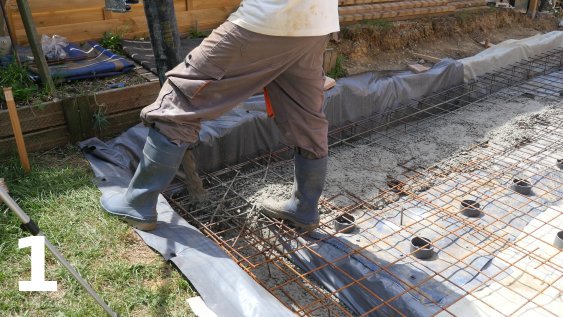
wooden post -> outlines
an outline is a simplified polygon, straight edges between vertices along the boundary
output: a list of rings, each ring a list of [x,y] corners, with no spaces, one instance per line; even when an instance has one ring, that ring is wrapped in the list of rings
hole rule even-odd
[[[31,168],[24,140],[19,118],[16,107],[11,88],[3,88],[6,102],[13,131],[16,143],[21,164],[25,172],[28,173],[31,171]]]
[[[94,136],[93,115],[90,106],[91,102],[91,96],[85,95],[64,99],[62,102],[62,107],[70,137],[70,142],[75,143]]]
[[[0,20],[4,19],[3,25],[1,21],[0,22],[0,35],[4,35],[1,30],[2,30],[3,26],[4,26],[8,33],[10,39],[11,45],[12,50],[14,58],[17,64],[21,66],[21,62],[19,56],[17,52],[16,44],[17,44],[15,36],[15,32],[11,29],[10,24],[7,17],[8,16],[5,9],[5,1],[1,0],[0,1],[0,10],[2,13]]]
[[[7,22],[6,16],[4,12],[4,1],[2,0],[0,0],[0,11],[2,11],[2,15],[0,15],[0,36],[7,36],[8,34],[7,26],[8,20]]]
[[[532,17],[533,18],[535,18],[537,13],[538,5],[538,0],[530,0],[529,5],[528,11],[528,15]]]
[[[55,94],[55,86],[50,74],[45,56],[41,46],[41,42],[34,24],[30,8],[27,0],[17,0],[18,7],[25,29],[28,40],[33,53],[35,63],[39,72],[39,76],[50,94]]]
[[[179,64],[181,60],[180,55],[180,39],[174,7],[174,0],[168,0],[158,1],[156,0],[144,0],[145,13],[147,20],[159,78],[161,85],[163,85],[165,80],[165,73]]]

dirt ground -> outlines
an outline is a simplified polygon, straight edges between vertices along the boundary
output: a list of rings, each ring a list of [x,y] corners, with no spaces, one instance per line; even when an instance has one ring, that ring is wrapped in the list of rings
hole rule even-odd
[[[331,43],[344,58],[343,68],[347,75],[351,75],[373,70],[379,71],[388,70],[406,70],[408,64],[417,63],[432,66],[429,62],[413,53],[423,54],[442,59],[447,57],[455,59],[459,59],[474,55],[485,49],[480,43],[488,40],[492,45],[510,39],[521,39],[541,33],[546,33],[557,29],[557,19],[552,16],[546,16],[533,20],[524,15],[508,10],[486,9],[473,11],[461,12],[445,16],[407,21],[388,22],[384,21],[369,21],[359,25],[342,27],[340,43]]]

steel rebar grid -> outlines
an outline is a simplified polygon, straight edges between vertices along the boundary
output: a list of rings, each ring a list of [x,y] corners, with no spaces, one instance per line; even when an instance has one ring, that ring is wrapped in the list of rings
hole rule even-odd
[[[555,255],[546,257],[536,254],[537,249],[526,250],[516,243],[531,236],[543,226],[547,226],[552,219],[542,221],[542,226],[531,232],[524,232],[522,228],[514,225],[510,217],[492,217],[494,221],[482,227],[452,211],[464,197],[480,191],[467,189],[456,192],[443,191],[441,198],[430,201],[420,193],[404,190],[401,194],[410,199],[416,200],[434,210],[426,218],[433,217],[437,220],[451,218],[464,225],[453,229],[436,221],[419,221],[392,203],[380,207],[375,203],[391,193],[390,189],[384,189],[374,197],[365,199],[346,192],[322,200],[321,208],[326,214],[318,231],[330,238],[335,236],[330,226],[334,218],[343,213],[362,212],[372,219],[394,219],[393,213],[401,213],[411,224],[402,226],[399,232],[414,236],[421,228],[436,228],[442,231],[432,242],[438,253],[455,258],[448,250],[437,247],[436,243],[451,237],[473,245],[474,251],[465,256],[456,258],[456,262],[442,270],[427,269],[432,273],[425,279],[414,283],[394,274],[389,268],[406,258],[412,259],[410,252],[403,252],[404,256],[359,279],[338,268],[338,259],[326,260],[310,246],[322,243],[324,239],[311,240],[306,233],[297,232],[283,223],[260,216],[254,206],[237,188],[253,182],[275,179],[289,184],[292,180],[291,150],[286,149],[233,166],[227,166],[224,170],[204,175],[204,182],[218,200],[210,205],[193,204],[187,195],[179,194],[181,185],[175,185],[170,190],[173,205],[186,217],[217,243],[244,269],[262,285],[276,295],[286,300],[286,305],[302,315],[338,313],[342,315],[352,315],[338,298],[338,293],[349,287],[358,287],[381,302],[370,310],[385,315],[406,315],[392,304],[403,295],[414,293],[437,306],[440,312],[451,315],[450,307],[488,283],[499,282],[503,273],[510,269],[517,269],[535,278],[542,278],[527,271],[526,259],[532,258],[538,267],[548,267],[562,274],[562,268],[554,263]],[[416,133],[427,123],[479,102],[495,104],[500,99],[507,101],[526,96],[545,100],[560,101],[563,88],[563,75],[561,71],[562,50],[485,77],[489,82],[478,81],[468,86],[453,88],[414,102],[393,113],[369,118],[331,132],[331,148],[337,145],[353,146],[356,142],[381,146],[381,140],[400,141],[401,135]],[[513,169],[512,175],[528,172],[533,175],[537,170],[521,165],[525,163],[556,171],[557,170],[537,157],[552,160],[559,154],[533,142],[542,142],[553,148],[562,147],[563,129],[560,123],[557,127],[546,127],[532,140],[518,148],[504,148],[498,145],[485,143],[475,146],[472,159],[455,166],[441,166],[423,170],[407,170],[402,179],[406,183],[412,185],[433,177],[435,187],[448,180],[442,176],[454,173],[468,173],[482,166],[495,166],[499,169],[487,177],[463,176],[462,180],[481,186],[494,183],[505,175],[503,171]],[[485,278],[482,284],[468,290],[449,281],[444,272],[454,266],[470,270],[469,256],[481,251],[494,255],[506,248],[511,248],[523,255],[511,263],[495,257],[499,270],[494,274],[479,273]],[[363,286],[362,281],[383,271],[394,277],[404,288],[403,292],[385,299]],[[503,185],[496,186],[494,191],[481,193],[481,201],[489,200],[506,208],[513,214],[526,214],[519,211],[524,205],[534,204],[550,209],[542,200],[550,195],[550,191],[538,191],[534,197],[515,207],[495,197],[510,189]],[[454,302],[442,306],[420,289],[432,279],[438,279],[461,293]],[[347,277],[352,282],[330,292],[320,287],[315,280],[314,273],[328,267]],[[290,263],[287,259],[304,250],[325,261],[323,265],[305,272]],[[380,242],[390,249],[378,251],[392,255],[394,246],[387,243],[387,236],[382,236],[365,246],[356,248],[345,256],[357,256],[373,262],[362,253]],[[551,287],[561,292],[561,278],[547,284],[543,290],[524,298],[525,302],[516,311],[535,301],[542,291]],[[464,235],[462,228],[468,228],[487,237],[485,244],[478,245]],[[258,271],[267,270],[272,275],[272,269],[280,276],[274,286]],[[526,79],[508,81],[510,89],[498,90],[504,88],[498,81],[502,80],[506,83],[510,72]],[[295,298],[290,292],[300,288],[309,298]],[[501,315],[507,315],[478,297],[476,300]],[[547,175],[547,179],[559,187],[563,187],[560,180]],[[220,220],[212,216],[218,209],[222,210]],[[499,159],[506,154],[512,155],[518,159]],[[539,241],[543,248],[551,247],[548,243]],[[532,72],[543,77],[529,78]],[[410,111],[411,115],[398,115]],[[490,100],[492,94],[498,100]],[[359,221],[361,227],[367,221]],[[486,87],[489,92],[481,93]]]

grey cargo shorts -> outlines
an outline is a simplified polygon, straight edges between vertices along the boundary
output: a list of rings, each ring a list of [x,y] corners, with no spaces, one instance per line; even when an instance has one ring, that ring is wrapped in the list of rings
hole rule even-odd
[[[319,159],[328,155],[328,123],[323,112],[324,87],[323,56],[328,36],[310,37],[276,37],[259,34],[249,31],[230,22],[225,22],[210,35],[202,44],[187,55],[185,61],[167,73],[168,78],[155,102],[142,110],[140,118],[176,143],[193,143],[199,140],[200,121],[215,119],[245,100],[252,95],[266,87],[272,108],[275,114],[274,119],[287,144],[306,150]]]

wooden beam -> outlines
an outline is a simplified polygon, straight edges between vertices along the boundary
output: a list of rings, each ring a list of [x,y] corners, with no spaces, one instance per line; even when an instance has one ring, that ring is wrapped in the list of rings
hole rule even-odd
[[[13,131],[16,143],[21,164],[25,172],[28,173],[31,171],[31,168],[23,135],[15,102],[13,96],[11,88],[5,88],[3,89]]]
[[[2,0],[0,0],[0,11],[2,11],[2,13],[0,16],[0,36],[7,36],[8,34],[7,24],[8,22],[6,18],[6,15],[4,11],[4,1]]]
[[[29,43],[33,53],[35,63],[39,72],[39,75],[48,92],[54,95],[55,91],[55,88],[53,80],[50,74],[45,56],[41,46],[41,42],[34,24],[30,8],[27,0],[17,0],[18,8],[25,28]]]
[[[420,64],[411,64],[409,65],[408,66],[409,70],[417,74],[425,72],[429,70],[430,68]]]
[[[163,85],[166,79],[164,74],[179,64],[181,60],[180,53],[180,39],[173,0],[166,0],[162,1],[152,0],[144,0],[144,7],[150,34],[151,42],[153,48],[160,84]]]
[[[4,0],[0,0],[0,11],[3,13],[0,17],[0,36],[4,36],[8,35],[10,39],[11,47],[15,60],[18,65],[21,65],[21,61],[17,52],[15,34],[12,30],[12,26],[8,20],[9,15],[7,14]]]
[[[425,60],[429,62],[436,63],[440,62],[441,60],[441,59],[436,57],[423,54],[417,53],[413,53],[413,55],[417,57]]]
[[[538,0],[530,0],[528,10],[528,15],[532,17],[533,18],[535,18],[537,13],[538,5]]]

